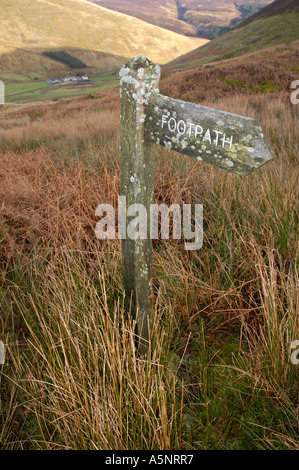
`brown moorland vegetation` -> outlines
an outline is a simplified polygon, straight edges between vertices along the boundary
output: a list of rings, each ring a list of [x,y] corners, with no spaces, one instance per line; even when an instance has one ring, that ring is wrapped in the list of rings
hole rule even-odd
[[[215,102],[222,97],[234,96],[236,93],[249,96],[253,93],[262,94],[281,92],[285,94],[290,94],[290,84],[298,77],[299,69],[299,41],[287,46],[275,46],[261,51],[248,54],[239,58],[230,59],[208,66],[195,67],[191,69],[176,72],[170,65],[163,68],[164,78],[160,91],[169,96],[194,102],[201,102],[208,99]]]
[[[256,52],[263,49],[268,49],[272,46],[279,45],[282,47],[293,47],[296,40],[298,44],[299,3],[295,0],[275,0],[259,12],[242,22],[236,27],[219,36],[215,39],[207,44],[196,49],[172,61],[171,66],[178,68],[191,68],[200,65],[232,58],[244,56],[246,54]]]

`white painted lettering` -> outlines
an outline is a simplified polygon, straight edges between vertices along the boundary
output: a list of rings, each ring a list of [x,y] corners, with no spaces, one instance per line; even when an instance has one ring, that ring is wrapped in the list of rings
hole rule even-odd
[[[233,136],[230,137],[230,139],[226,139],[226,134],[224,134],[221,140],[222,140],[222,148],[224,148],[225,144],[228,144],[231,149],[233,141]]]
[[[218,146],[219,136],[219,135],[224,133],[221,132],[216,130],[212,131],[216,134],[216,139],[215,137],[214,142],[215,146]]]
[[[208,129],[205,134],[204,138],[203,138],[202,142],[208,141],[211,145],[212,141],[211,143],[211,137],[210,130]]]
[[[186,130],[186,125],[184,121],[182,120],[181,119],[178,123],[177,128],[178,133],[181,135],[185,134]],[[180,126],[181,128],[183,124],[183,130],[180,130]]]
[[[202,126],[198,125],[196,125],[195,130],[195,138],[197,138],[197,136],[202,134],[203,133],[203,129]]]
[[[191,137],[192,133],[192,127],[194,127],[194,124],[193,123],[189,123],[189,137]]]
[[[176,122],[175,118],[172,117],[168,122],[168,127],[171,132],[175,132],[177,123]],[[171,127],[171,122],[175,123],[173,124],[175,125]]]
[[[168,116],[164,115],[162,117],[162,128],[164,128],[164,125],[167,121],[167,117]]]
[[[189,119],[187,123],[183,120],[178,120],[174,117],[169,118],[166,114],[162,114],[161,125],[162,129],[168,128],[171,133],[177,132],[178,136],[181,136],[185,134],[190,138],[194,137],[197,140],[203,143],[207,143],[214,146],[219,147],[225,148],[225,146],[232,148],[234,136],[227,137],[226,134],[221,131],[214,129],[208,128],[204,129],[203,126],[189,121]],[[183,149],[188,145],[188,141],[182,141]]]

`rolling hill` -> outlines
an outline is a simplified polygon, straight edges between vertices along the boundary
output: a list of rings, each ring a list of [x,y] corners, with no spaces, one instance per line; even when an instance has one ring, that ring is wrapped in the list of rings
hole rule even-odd
[[[50,77],[60,77],[72,74],[69,66],[57,61],[43,55],[44,49],[30,48],[26,49],[6,46],[0,43],[0,79],[6,83],[17,82],[26,82],[34,80],[45,80]],[[70,48],[63,48],[64,51],[79,59],[87,65],[86,73],[89,75],[94,75],[102,72],[108,69],[118,69],[128,58],[98,51]]]
[[[109,59],[108,55],[111,55],[114,66],[123,63],[124,58],[130,58],[136,55],[143,54],[153,61],[162,64],[169,60],[189,51],[207,41],[183,36],[147,23],[135,18],[92,4],[85,0],[16,0],[12,2],[8,0],[1,0],[0,39],[1,47],[9,49],[3,52],[13,55],[7,58],[7,63],[13,64],[22,72],[23,64],[27,67],[26,60],[28,53],[41,53],[45,50],[67,50],[77,51],[78,59],[92,62],[97,52],[106,55],[105,59]],[[11,71],[1,67],[3,72],[15,72],[10,64]],[[43,60],[40,64],[40,71],[45,66],[46,62]],[[14,48],[18,50],[18,55],[12,53]],[[61,68],[56,62],[54,69]],[[19,49],[26,50],[23,56]],[[110,60],[105,60],[107,66]],[[32,72],[38,72],[35,68]]]
[[[299,68],[299,40],[287,46],[278,45],[242,56],[229,59],[219,62],[212,67],[200,66],[174,71],[165,67],[163,71],[160,89],[162,94],[187,101],[198,103],[209,102],[218,107],[218,102],[225,99],[228,103],[230,98],[237,95],[242,102],[250,97],[259,97],[261,103],[269,97],[284,97],[285,102],[290,102],[290,84],[298,78]]]
[[[265,5],[270,3],[274,0],[203,0],[199,2],[198,0],[169,0],[165,1],[161,0],[88,0],[91,2],[122,13],[136,17],[148,22],[179,33],[188,35],[203,37],[210,39],[216,34],[222,33],[222,28],[227,28],[232,23],[236,24],[236,22],[257,10],[261,5]]]
[[[176,59],[168,64],[173,68],[191,68],[200,65],[239,56],[273,46],[279,44],[285,44],[290,43],[299,39],[299,4],[298,0],[275,0],[275,1],[230,31],[215,39],[207,44]]]

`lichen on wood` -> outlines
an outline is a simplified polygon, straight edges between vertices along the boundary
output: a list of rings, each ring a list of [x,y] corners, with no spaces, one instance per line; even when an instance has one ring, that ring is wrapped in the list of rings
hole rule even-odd
[[[121,196],[125,196],[127,208],[133,204],[142,204],[146,209],[148,222],[150,211],[150,205],[153,201],[155,165],[154,144],[157,144],[242,176],[247,175],[276,156],[267,141],[258,123],[253,119],[227,112],[171,98],[159,94],[160,67],[152,63],[144,57],[139,56],[124,65],[120,71],[121,119]],[[152,321],[152,248],[150,224],[146,225],[146,237],[135,239],[122,237],[123,275],[126,296],[125,301],[126,310],[137,320],[137,333],[140,339],[139,348],[142,353],[147,353]]]
[[[275,157],[274,153],[267,141],[259,124],[254,119],[196,104],[174,99],[160,94],[151,95],[147,108],[146,129],[146,140],[184,154],[242,176],[247,175]]]

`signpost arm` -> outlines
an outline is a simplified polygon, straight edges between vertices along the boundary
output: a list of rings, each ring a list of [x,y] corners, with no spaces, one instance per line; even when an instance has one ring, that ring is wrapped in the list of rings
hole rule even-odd
[[[139,338],[139,349],[142,354],[147,352],[150,339],[150,332],[152,321],[152,242],[150,234],[150,206],[153,202],[154,188],[155,160],[153,144],[145,140],[145,129],[146,107],[152,94],[159,92],[160,67],[152,63],[144,57],[137,57],[124,65],[120,71],[121,117],[121,128],[120,132],[121,148],[121,212],[123,220],[120,221],[120,236],[122,240],[122,263],[125,294],[125,305],[126,311],[131,313],[137,324],[137,334]],[[139,222],[136,226],[125,225],[130,216],[137,217]],[[135,204],[134,212],[128,213],[128,208]],[[134,238],[134,230],[140,235]],[[141,211],[146,209],[146,215]]]

